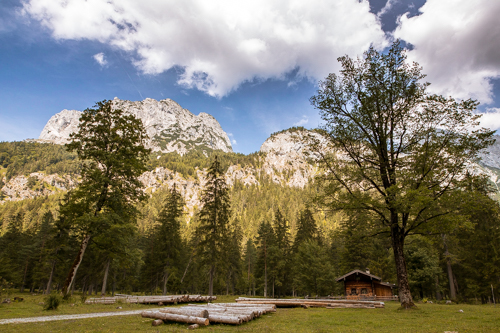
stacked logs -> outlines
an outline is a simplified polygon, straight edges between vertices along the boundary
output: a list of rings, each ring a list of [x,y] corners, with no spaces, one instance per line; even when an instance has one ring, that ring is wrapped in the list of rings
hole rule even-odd
[[[262,298],[247,298],[241,297],[236,300],[237,304],[254,305],[263,304],[265,305],[272,304],[278,307],[301,307],[305,308],[314,307],[320,307],[332,309],[337,308],[384,308],[384,302],[376,301],[341,300],[323,299],[284,299]]]
[[[154,326],[162,323],[157,320],[166,321],[173,321],[191,324],[199,326],[205,326],[211,323],[219,323],[237,325],[250,321],[267,313],[276,311],[275,305],[260,305],[228,303],[219,303],[217,304],[211,304],[203,305],[191,304],[178,308],[166,308],[153,311],[144,311],[141,317],[157,319],[153,323]]]
[[[208,302],[216,300],[216,296],[187,295],[170,295],[160,296],[162,295],[154,296],[130,296],[125,296],[107,297],[95,298],[91,298],[86,300],[85,304],[114,304],[118,302],[137,304],[156,304],[161,305],[174,304],[194,302]]]

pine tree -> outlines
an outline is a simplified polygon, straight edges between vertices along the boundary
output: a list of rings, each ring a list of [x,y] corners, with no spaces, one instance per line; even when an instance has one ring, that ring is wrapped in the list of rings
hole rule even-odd
[[[291,245],[289,224],[278,208],[276,212],[274,221],[274,227],[276,238],[277,254],[273,268],[273,298],[274,296],[274,287],[277,286],[279,294],[286,295],[288,280],[292,277],[290,276],[291,266]]]
[[[184,208],[184,200],[174,184],[163,209],[160,213],[158,219],[159,225],[157,233],[157,241],[158,251],[155,260],[159,261],[162,268],[163,290],[163,295],[166,295],[167,291],[167,284],[169,280],[179,269],[182,246],[182,241],[180,231],[181,225],[179,219],[182,217]]]
[[[225,181],[221,166],[216,156],[208,171],[206,185],[203,191],[201,201],[203,205],[199,214],[199,225],[196,230],[195,235],[199,238],[198,251],[202,264],[208,269],[209,281],[209,287],[208,292],[211,297],[213,293],[214,280],[218,271],[223,271],[226,261],[225,245],[229,240],[228,225],[230,218],[231,210],[228,191],[228,187]]]
[[[255,297],[255,291],[256,285],[255,287],[256,262],[257,250],[254,243],[253,239],[248,239],[246,243],[245,248],[243,260],[243,280],[245,284],[245,290],[248,290],[248,295],[250,296],[253,294]]]
[[[297,233],[294,240],[293,248],[293,252],[296,253],[300,245],[304,241],[311,240],[315,239],[318,240],[319,234],[317,226],[312,213],[310,209],[306,208],[300,212],[299,218],[297,222]]]
[[[274,230],[269,222],[262,222],[259,227],[258,232],[258,236],[257,240],[258,244],[257,253],[257,269],[259,276],[262,280],[263,284],[263,291],[264,297],[268,297],[268,285],[270,274],[269,274],[274,262],[275,254],[277,251],[277,247],[276,236]]]

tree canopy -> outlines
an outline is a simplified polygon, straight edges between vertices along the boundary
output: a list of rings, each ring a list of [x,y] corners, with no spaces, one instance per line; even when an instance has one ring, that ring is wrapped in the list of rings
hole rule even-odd
[[[82,239],[80,248],[62,292],[66,294],[73,281],[88,243],[92,237],[107,230],[112,226],[131,222],[136,212],[135,203],[144,197],[141,189],[142,185],[137,178],[146,170],[145,165],[150,150],[145,148],[147,137],[142,121],[131,115],[127,115],[121,110],[112,108],[112,101],[97,102],[95,109],[86,109],[81,115],[78,132],[71,134],[71,142],[66,145],[68,151],[75,152],[84,163],[81,173],[82,180],[77,188],[69,192],[65,201],[60,207],[61,217]]]
[[[327,134],[331,153],[318,149],[323,166],[327,169],[323,181],[325,193],[323,202],[334,209],[349,211],[365,210],[370,214],[367,223],[375,223],[391,235],[398,280],[399,294],[402,307],[413,307],[413,303],[408,283],[408,276],[403,249],[405,238],[411,234],[443,231],[455,218],[451,218],[464,191],[463,183],[469,163],[477,161],[479,151],[493,142],[492,131],[478,127],[478,116],[474,112],[479,102],[472,100],[458,101],[452,98],[428,94],[425,90],[429,84],[421,82],[424,77],[418,64],[408,64],[404,50],[397,40],[387,53],[378,52],[373,47],[364,53],[363,58],[353,59],[347,56],[338,59],[342,67],[340,74],[331,74],[321,83],[317,94],[311,98],[311,103],[318,109],[325,124],[324,129]]]

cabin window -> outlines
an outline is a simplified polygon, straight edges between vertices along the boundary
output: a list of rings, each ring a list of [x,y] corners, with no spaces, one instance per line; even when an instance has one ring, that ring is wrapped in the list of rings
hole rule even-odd
[[[351,295],[357,295],[357,289],[355,288],[351,288]]]
[[[367,294],[368,293],[366,288],[362,288],[360,293],[363,294]]]

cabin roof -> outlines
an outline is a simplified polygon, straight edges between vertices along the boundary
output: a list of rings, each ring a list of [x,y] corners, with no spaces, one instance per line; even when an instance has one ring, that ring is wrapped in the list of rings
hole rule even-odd
[[[360,274],[368,277],[371,279],[376,280],[381,282],[382,279],[381,278],[363,271],[359,270],[354,270],[336,279],[337,282],[339,282],[346,279],[348,276],[353,275],[358,275]]]

